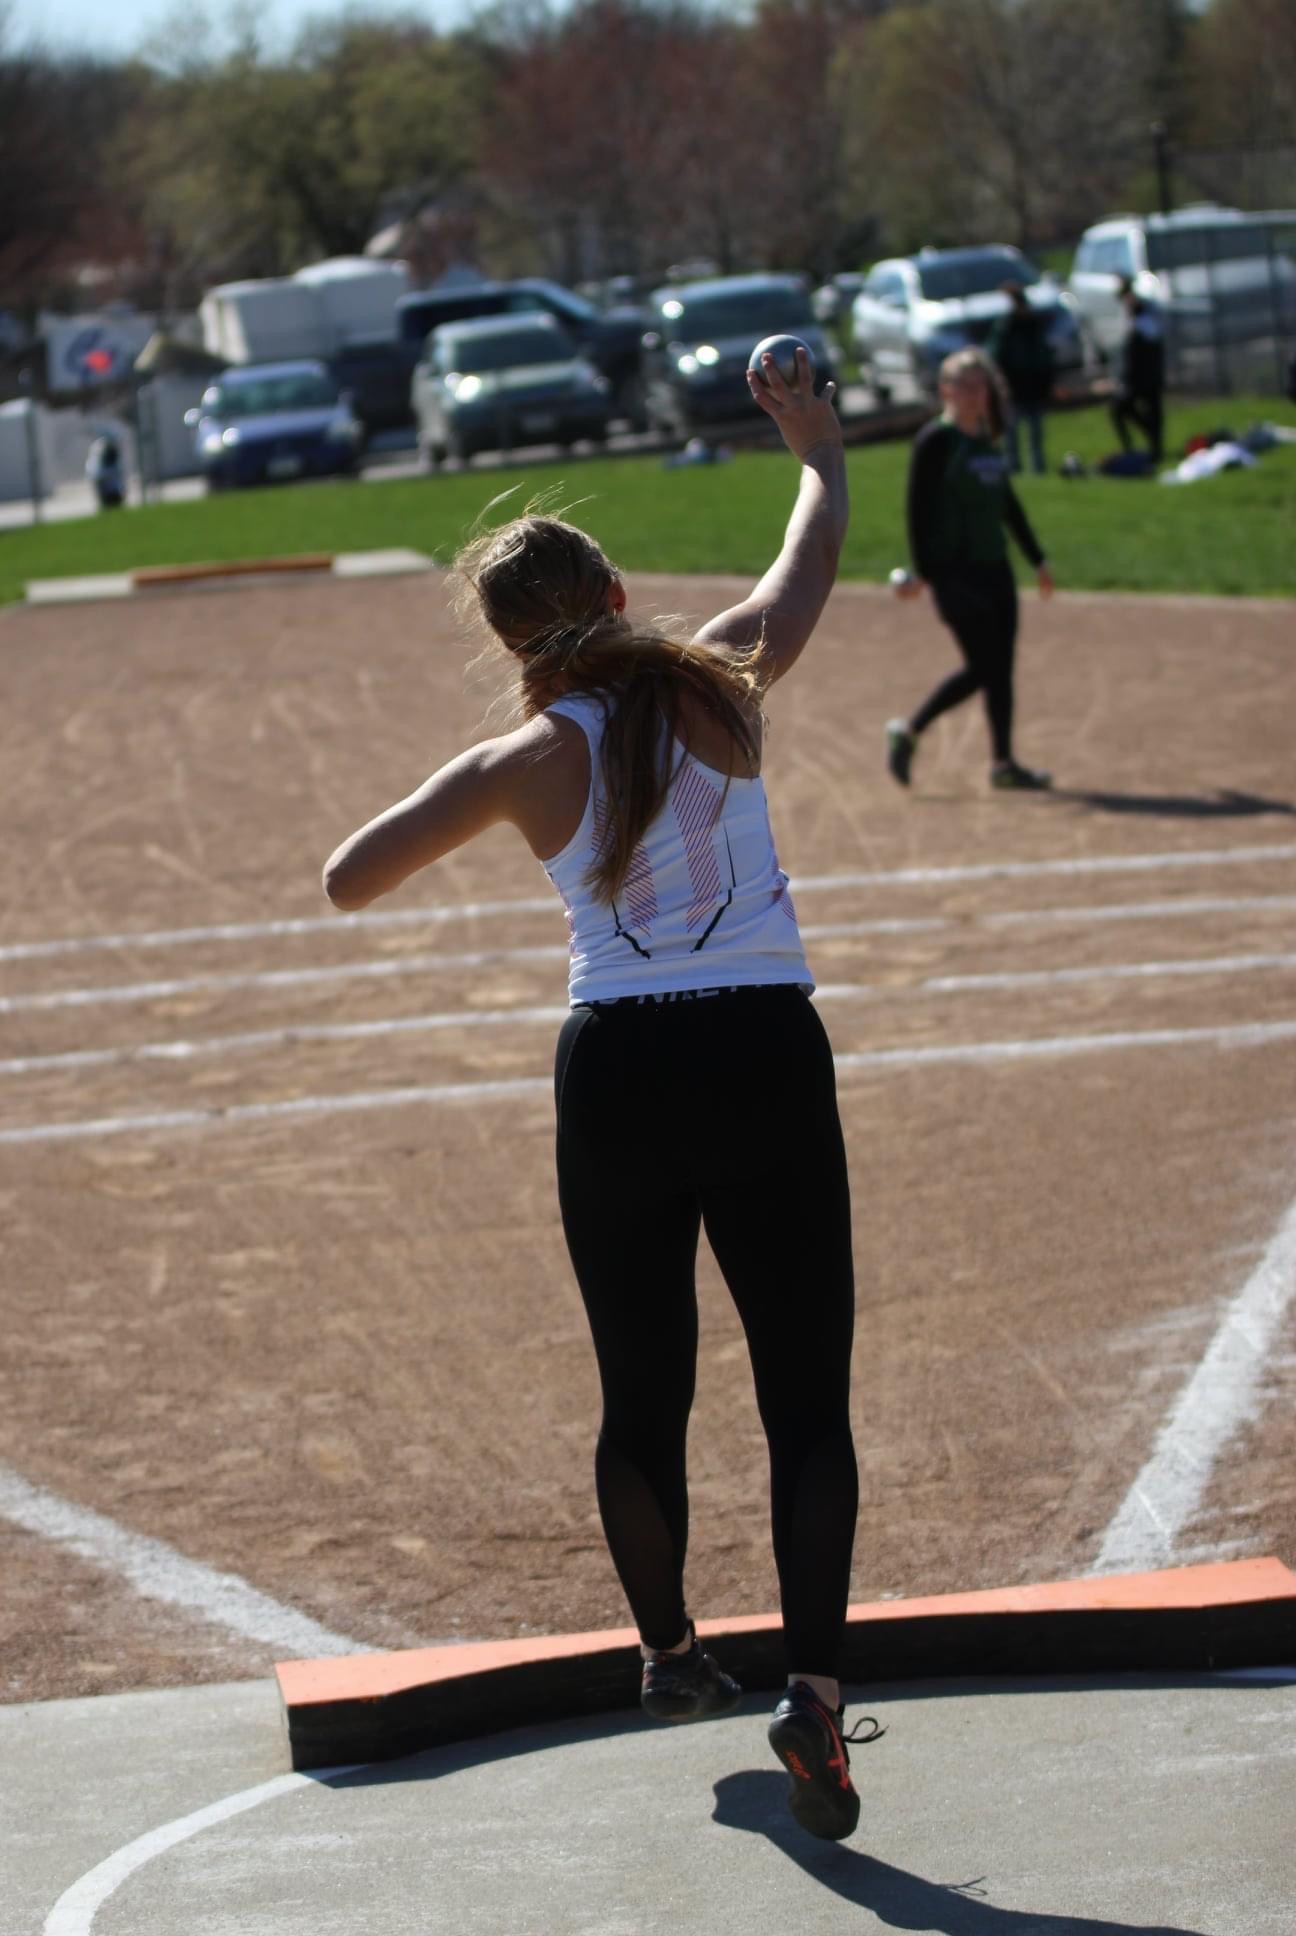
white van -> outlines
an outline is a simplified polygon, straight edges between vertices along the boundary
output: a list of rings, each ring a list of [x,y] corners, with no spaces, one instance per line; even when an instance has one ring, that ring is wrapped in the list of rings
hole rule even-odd
[[[1170,346],[1205,347],[1213,343],[1290,333],[1296,326],[1296,262],[1291,251],[1296,233],[1296,212],[1257,215],[1209,203],[1182,208],[1168,215],[1121,215],[1087,228],[1078,245],[1068,286],[1090,339],[1101,353],[1111,357],[1124,337],[1126,321],[1119,299],[1120,278],[1131,277],[1137,293],[1161,308]]]

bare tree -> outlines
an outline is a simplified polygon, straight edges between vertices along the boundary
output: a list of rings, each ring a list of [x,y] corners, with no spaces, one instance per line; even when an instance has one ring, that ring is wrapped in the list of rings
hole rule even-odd
[[[1186,147],[1176,164],[1194,191],[1253,206],[1290,206],[1296,202],[1296,9],[1289,0],[1213,0],[1193,35],[1188,56],[1187,92],[1191,111]]]
[[[103,161],[116,128],[131,106],[136,91],[129,70],[82,58],[56,59],[17,45],[6,33],[6,17],[0,12],[0,282],[10,305],[29,305],[52,294],[75,265],[90,256],[105,257],[138,245],[128,214],[106,189]]]
[[[929,0],[929,4],[896,9],[855,38],[847,66],[861,109],[846,138],[852,176],[867,170],[891,240],[898,246],[1001,238],[1028,247],[1072,233],[1107,210],[1149,152],[1148,127],[1156,111],[1168,20],[1177,11],[1164,0]]]
[[[174,239],[178,281],[188,289],[232,276],[282,273],[321,256],[362,252],[395,194],[408,215],[461,181],[471,172],[476,136],[477,89],[474,62],[458,43],[438,36],[419,20],[344,15],[308,26],[286,58],[270,60],[252,34],[222,58],[206,57],[155,77],[147,114],[141,116],[128,145],[127,166],[156,226]]]

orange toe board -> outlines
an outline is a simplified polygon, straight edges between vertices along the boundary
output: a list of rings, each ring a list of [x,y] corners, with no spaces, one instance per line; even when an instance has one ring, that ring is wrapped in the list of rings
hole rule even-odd
[[[861,1605],[849,1609],[842,1678],[865,1683],[928,1676],[1206,1670],[1217,1667],[1271,1665],[1296,1659],[1296,1575],[1275,1557]],[[483,1642],[278,1664],[276,1670],[295,1769],[387,1758],[520,1725],[627,1707],[636,1698],[638,1634],[626,1628],[603,1632]],[[775,1614],[698,1621],[701,1637],[724,1645],[724,1664],[750,1688],[775,1687],[784,1678],[781,1620]]]

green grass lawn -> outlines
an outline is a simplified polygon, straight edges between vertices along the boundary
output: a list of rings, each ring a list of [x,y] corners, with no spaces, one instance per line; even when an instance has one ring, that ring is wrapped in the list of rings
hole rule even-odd
[[[717,467],[665,470],[657,457],[572,461],[375,484],[330,483],[265,489],[0,532],[0,603],[21,598],[27,579],[116,571],[144,566],[409,546],[446,561],[493,496],[515,485],[514,503],[554,489],[625,570],[758,574],[779,544],[793,494],[794,470],[785,453],[749,452]],[[1295,445],[1268,452],[1255,468],[1176,488],[1143,481],[1026,476],[1020,490],[1063,587],[1296,596],[1296,449]],[[848,454],[854,513],[841,569],[845,577],[882,579],[904,557],[903,500],[909,446],[902,442],[856,448]],[[1177,451],[1193,433],[1226,425],[1239,431],[1263,418],[1296,426],[1296,407],[1255,397],[1173,405],[1168,412],[1167,447]],[[1091,463],[1115,446],[1106,411],[1090,408],[1053,415],[1048,424],[1048,458],[1054,468],[1067,449]]]

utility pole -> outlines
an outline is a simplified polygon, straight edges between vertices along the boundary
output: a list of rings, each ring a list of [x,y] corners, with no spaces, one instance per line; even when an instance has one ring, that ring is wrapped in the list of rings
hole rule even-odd
[[[1153,140],[1158,186],[1158,196],[1160,211],[1163,215],[1170,215],[1172,205],[1170,174],[1168,129],[1163,121],[1158,120],[1151,125],[1150,132]]]

